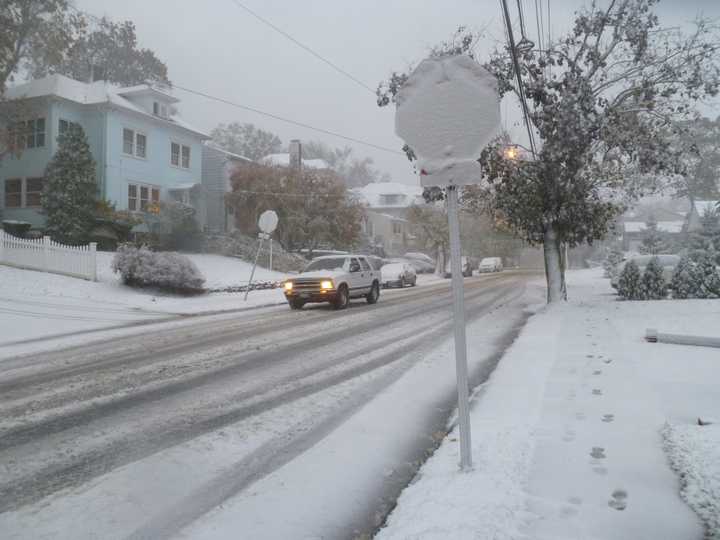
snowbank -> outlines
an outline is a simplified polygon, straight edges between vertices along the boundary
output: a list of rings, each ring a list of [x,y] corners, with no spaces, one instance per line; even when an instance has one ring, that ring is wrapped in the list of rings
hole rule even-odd
[[[709,539],[720,540],[720,424],[702,426],[698,425],[674,425],[668,424],[663,431],[666,447],[672,466],[680,474],[682,486],[681,496],[700,517],[706,525]]]
[[[643,337],[647,326],[663,332],[716,335],[720,326],[720,300],[618,302],[600,269],[568,273],[571,300],[565,305],[546,308],[534,316],[501,361],[491,380],[472,402],[473,472],[458,473],[459,447],[454,430],[404,493],[378,538],[490,538],[577,539],[702,538],[704,526],[717,528],[720,449],[715,426],[696,427],[698,416],[717,416],[720,400],[717,388],[720,372],[717,349],[645,343]],[[697,515],[680,498],[681,483],[669,464],[663,447],[668,446],[673,464],[685,477],[683,495]]]

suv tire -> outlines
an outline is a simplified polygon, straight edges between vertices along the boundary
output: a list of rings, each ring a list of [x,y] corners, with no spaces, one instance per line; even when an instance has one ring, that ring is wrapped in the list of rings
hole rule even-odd
[[[349,303],[349,294],[347,286],[343,283],[339,288],[335,298],[332,304],[334,309],[341,310],[347,308]]]
[[[374,304],[378,301],[380,293],[379,286],[377,281],[374,281],[370,291],[366,296],[367,304]]]
[[[293,299],[288,301],[289,305],[292,310],[300,310],[305,304],[304,300],[298,299]]]

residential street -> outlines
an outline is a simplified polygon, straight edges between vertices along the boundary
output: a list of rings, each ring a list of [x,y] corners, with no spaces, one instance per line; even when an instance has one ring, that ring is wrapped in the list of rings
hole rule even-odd
[[[317,444],[388,387],[451,335],[450,283],[442,282],[399,291],[384,291],[377,306],[354,300],[348,310],[337,312],[324,305],[307,307],[299,313],[282,306],[236,314],[196,318],[183,323],[149,325],[140,333],[61,351],[0,362],[0,524],[4,538],[167,538]],[[369,479],[375,496],[352,509],[352,520],[342,518],[344,530],[333,529],[334,536],[371,531],[388,498],[395,496],[417,468],[408,466],[437,442],[429,435],[442,430],[456,401],[450,385],[429,379],[419,388],[418,410],[435,410],[422,418],[424,429],[394,430],[402,451],[392,456],[397,474]],[[499,350],[515,335],[524,320],[525,284],[535,274],[507,273],[467,279],[465,295],[469,322],[504,308],[503,317],[486,326],[493,345],[470,360],[474,385],[486,377]],[[442,372],[454,377],[454,364],[447,358]],[[323,469],[307,470],[316,479]],[[337,474],[328,466],[327,475]]]

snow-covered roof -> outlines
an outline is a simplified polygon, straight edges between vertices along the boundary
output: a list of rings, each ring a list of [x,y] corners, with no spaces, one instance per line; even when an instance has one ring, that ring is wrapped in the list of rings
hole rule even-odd
[[[423,188],[418,185],[411,185],[398,182],[375,182],[360,188],[356,188],[350,191],[356,194],[371,208],[400,208],[412,206],[414,204],[422,203],[422,198]]]
[[[193,127],[177,115],[173,115],[166,119],[159,117],[144,109],[125,97],[142,91],[162,93],[164,97],[170,95],[160,91],[148,85],[141,85],[123,88],[103,81],[98,81],[91,83],[86,83],[56,74],[39,79],[36,79],[26,83],[10,87],[6,90],[6,97],[10,99],[25,99],[49,96],[53,96],[84,105],[94,105],[107,104],[164,122],[175,125],[185,130],[190,131],[205,138],[210,138],[207,134]]]
[[[684,225],[684,221],[657,221],[657,227],[659,231],[670,233],[681,233]],[[642,221],[624,221],[624,228],[625,232],[641,232],[647,229],[647,223]]]
[[[221,153],[231,159],[243,161],[248,162],[252,162],[253,160],[247,157],[226,150],[220,147],[215,144],[210,143],[206,143],[205,146],[213,150]]]
[[[704,200],[700,201],[695,201],[694,206],[695,210],[700,217],[704,216],[708,212],[718,211],[719,207],[720,201]]]
[[[180,101],[177,97],[173,96],[170,92],[160,88],[146,84],[142,84],[130,87],[125,87],[118,89],[117,93],[123,96],[149,94],[157,96],[167,103],[176,103]]]
[[[290,157],[289,153],[276,153],[264,156],[260,160],[261,163],[268,165],[285,167],[289,167],[290,161]],[[323,159],[302,159],[303,167],[320,170],[323,169],[329,169],[330,165]]]

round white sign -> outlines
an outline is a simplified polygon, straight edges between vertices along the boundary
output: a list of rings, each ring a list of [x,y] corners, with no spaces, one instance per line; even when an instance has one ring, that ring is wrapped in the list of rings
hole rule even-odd
[[[261,214],[258,222],[258,226],[263,233],[271,234],[276,229],[278,222],[278,217],[275,211],[271,210],[267,210]]]
[[[398,93],[396,101],[395,131],[413,150],[418,157],[418,167],[423,185],[461,185],[480,181],[480,167],[477,160],[485,146],[493,140],[500,128],[500,101],[495,77],[467,55],[457,56],[425,59],[415,69]]]

